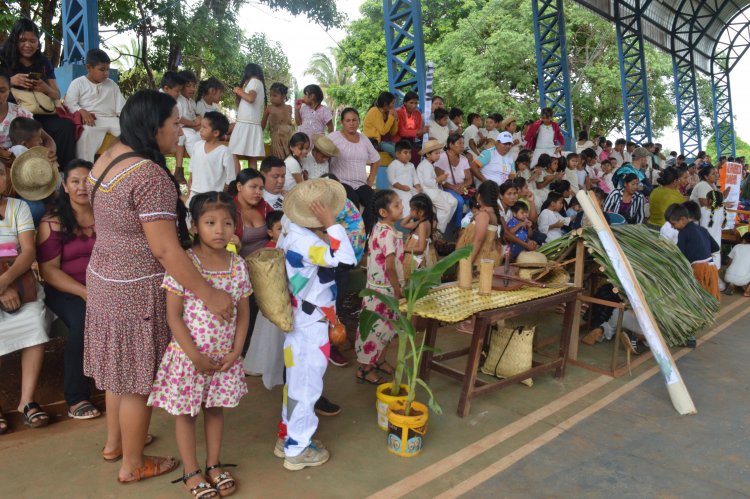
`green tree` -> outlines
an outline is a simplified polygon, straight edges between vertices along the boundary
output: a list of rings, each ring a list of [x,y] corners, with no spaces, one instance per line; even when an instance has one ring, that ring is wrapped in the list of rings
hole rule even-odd
[[[327,53],[314,53],[304,74],[314,78],[323,91],[328,105],[333,110],[334,118],[334,127],[336,126],[338,115],[343,108],[343,104],[335,98],[335,90],[344,88],[353,84],[352,73],[351,69],[345,65],[340,63],[336,58],[336,53],[329,49]]]

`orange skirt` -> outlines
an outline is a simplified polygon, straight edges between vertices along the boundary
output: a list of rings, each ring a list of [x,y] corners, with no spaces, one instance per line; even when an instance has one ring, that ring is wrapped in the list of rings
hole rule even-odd
[[[691,265],[695,278],[701,286],[704,289],[711,295],[719,301],[720,301],[720,295],[718,282],[719,278],[717,268],[710,262],[704,262],[700,263],[695,263]]]

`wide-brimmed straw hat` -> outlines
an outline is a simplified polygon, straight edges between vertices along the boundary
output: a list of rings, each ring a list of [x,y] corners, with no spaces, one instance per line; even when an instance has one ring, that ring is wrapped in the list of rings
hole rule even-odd
[[[316,134],[312,136],[312,141],[315,149],[327,156],[332,157],[337,157],[341,154],[338,148],[327,136],[320,134]]]
[[[54,193],[58,185],[60,176],[57,167],[50,162],[48,156],[49,152],[47,148],[39,146],[28,150],[16,158],[11,167],[11,181],[15,190],[21,198],[32,201],[38,201],[46,198]]]
[[[423,156],[433,151],[443,149],[444,146],[436,139],[429,139],[423,146],[419,153],[420,156]]]
[[[513,117],[509,117],[507,118],[506,118],[500,122],[500,129],[501,131],[505,131],[505,130],[510,123],[518,121]]]
[[[335,217],[342,211],[346,198],[346,192],[342,184],[327,178],[319,178],[298,183],[284,198],[284,213],[295,224],[309,228],[321,227],[321,223],[310,209],[310,202],[317,201],[324,203]]]

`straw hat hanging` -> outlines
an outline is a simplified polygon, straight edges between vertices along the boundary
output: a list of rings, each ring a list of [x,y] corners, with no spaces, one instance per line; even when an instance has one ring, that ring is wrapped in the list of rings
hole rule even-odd
[[[49,149],[40,146],[32,148],[18,156],[13,163],[11,169],[11,181],[15,190],[19,196],[30,201],[38,201],[46,198],[53,194],[59,183],[60,176],[57,167],[48,160]]]

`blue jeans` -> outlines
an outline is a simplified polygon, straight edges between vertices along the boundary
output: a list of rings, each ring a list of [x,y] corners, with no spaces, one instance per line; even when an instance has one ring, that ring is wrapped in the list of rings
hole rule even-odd
[[[464,215],[464,198],[460,195],[454,191],[449,189],[445,189],[445,191],[452,195],[457,201],[457,205],[452,224],[456,229],[460,229],[462,220]]]
[[[395,158],[395,145],[393,142],[382,140],[379,145],[380,146],[380,150],[389,154],[394,158]]]

